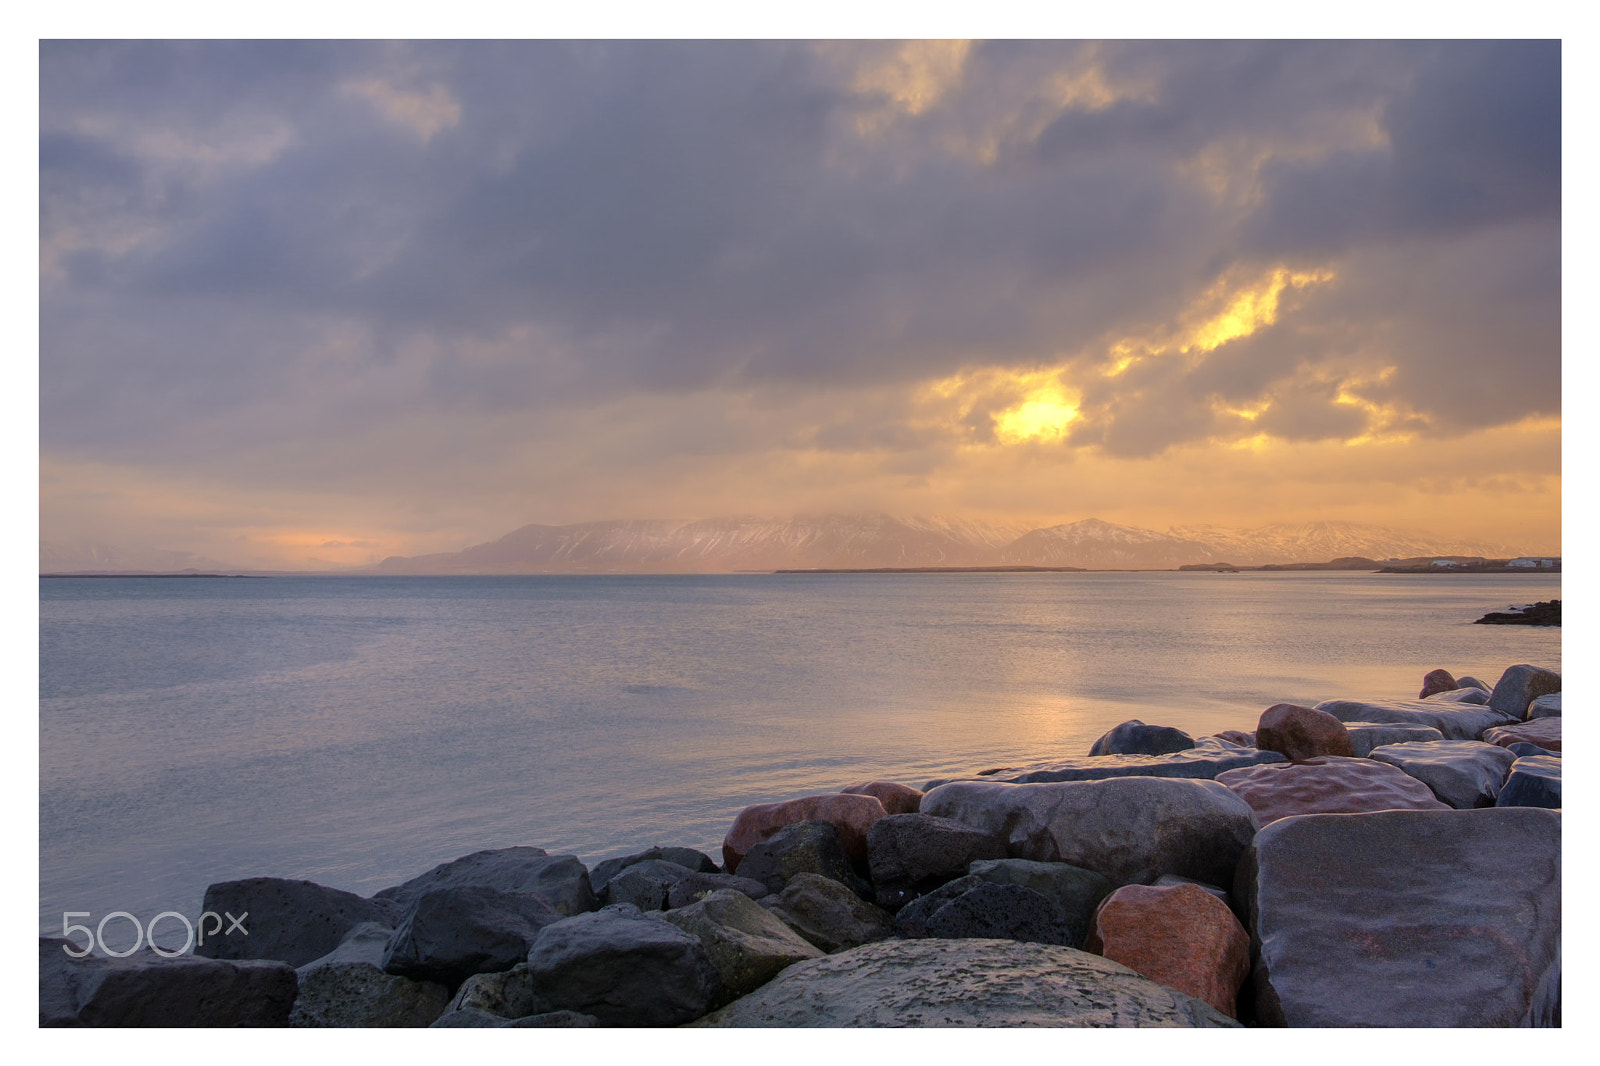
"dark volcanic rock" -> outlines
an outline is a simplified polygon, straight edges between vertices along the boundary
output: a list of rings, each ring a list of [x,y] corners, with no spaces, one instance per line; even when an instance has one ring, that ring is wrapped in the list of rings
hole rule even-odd
[[[1531,807],[1560,809],[1562,802],[1561,773],[1562,759],[1545,756],[1521,757],[1515,761],[1495,804],[1500,807]]]
[[[450,1011],[473,1010],[483,1011],[506,1020],[514,1019],[537,1013],[542,1007],[534,992],[527,965],[524,961],[507,971],[475,974],[464,981],[446,1008]]]
[[[689,868],[667,860],[649,859],[629,865],[607,881],[601,895],[605,904],[630,903],[642,911],[662,910],[667,907],[670,890],[680,881],[694,874]]]
[[[421,982],[383,972],[378,966],[365,962],[322,962],[318,961],[298,970],[298,995],[288,1023],[291,1027],[338,1028],[428,1027],[444,1012],[450,993],[441,983]]]
[[[1238,1024],[1208,1005],[1150,981],[1113,962],[1071,948],[1003,940],[896,940],[862,946],[836,955],[794,964],[765,986],[693,1024],[708,1027],[1224,1027]]]
[[[75,952],[83,946],[62,938],[40,937],[39,1020],[40,1027],[280,1027],[287,1024],[297,993],[296,970],[282,962],[261,960],[227,961],[191,956],[163,958],[147,948],[124,958],[93,957],[70,958],[63,949],[70,945]]]
[[[867,902],[835,880],[812,874],[801,873],[795,876],[781,892],[758,901],[758,905],[768,910],[806,940],[826,952],[835,952],[892,936],[894,931],[893,918],[885,911]]]
[[[841,844],[837,828],[829,822],[802,822],[786,826],[769,838],[751,847],[740,864],[740,876],[763,883],[770,892],[780,892],[789,880],[801,873],[815,874],[838,881],[864,897],[870,894],[870,888],[856,873]]]
[[[1364,758],[1376,747],[1413,741],[1441,741],[1445,738],[1440,731],[1430,726],[1384,723],[1346,722],[1346,728],[1351,741],[1353,757]]]
[[[1169,872],[1229,887],[1237,859],[1254,834],[1257,822],[1249,805],[1217,782],[1149,777],[1128,777],[1096,781],[1029,784],[954,782],[925,795],[923,813],[951,818],[993,835],[1005,835],[1011,857],[1064,862],[1100,873],[1118,883],[1145,883]]]
[[[1327,700],[1317,704],[1314,709],[1324,711],[1345,722],[1389,723],[1433,727],[1446,739],[1461,740],[1477,740],[1486,729],[1509,723],[1509,717],[1491,707],[1430,700],[1381,701]]]
[[[1533,807],[1470,810],[1388,811],[1358,815],[1314,815],[1280,821],[1261,830],[1240,866],[1256,963],[1252,978],[1260,1024],[1297,1027],[1482,1027],[1559,1025],[1561,893],[1561,815]]]
[[[1005,939],[1077,947],[1078,943],[1070,922],[1061,907],[1040,893],[1020,885],[981,882],[941,906],[926,918],[925,927],[929,937],[944,939]]]
[[[1154,777],[1208,780],[1220,773],[1246,766],[1285,761],[1283,756],[1276,752],[1247,748],[1212,738],[1201,738],[1191,749],[1159,756],[1135,755],[1086,756],[1057,760],[1042,766],[1003,769],[983,777],[988,781],[1021,784],[1100,780],[1127,777]],[[928,782],[928,791],[953,782],[948,779]],[[927,813],[925,793],[922,813]]]
[[[1493,806],[1516,756],[1502,747],[1475,741],[1443,741],[1427,743],[1403,743],[1379,747],[1370,752],[1370,758],[1393,765],[1427,785],[1441,802],[1458,809]]]
[[[1477,619],[1475,624],[1561,626],[1561,600],[1535,602],[1524,609],[1508,612],[1490,612]]]
[[[671,862],[695,872],[719,873],[716,863],[708,856],[698,850],[685,847],[667,847],[655,846],[640,852],[618,858],[606,859],[596,864],[589,872],[590,885],[597,898],[602,894],[610,880],[623,870],[634,865],[653,860]]]
[[[405,908],[426,892],[454,887],[484,887],[504,892],[539,895],[562,916],[593,910],[598,905],[591,887],[587,870],[574,855],[547,855],[541,848],[523,846],[477,852],[438,866],[400,885],[375,893],[374,900],[391,900]]]
[[[1117,887],[1110,879],[1092,871],[1061,862],[1042,862],[1010,858],[990,861],[976,861],[969,867],[969,876],[999,884],[1017,884],[1041,893],[1062,909],[1071,930],[1068,946],[1078,947],[1082,944],[1094,911],[1103,898]]]
[[[414,901],[390,942],[382,965],[385,972],[415,979],[437,981],[453,988],[473,974],[508,970],[523,960],[540,930],[562,918],[541,896],[506,892],[479,886],[441,888],[424,893]]]
[[[1195,741],[1189,734],[1172,727],[1144,724],[1141,720],[1134,719],[1119,724],[1097,739],[1088,752],[1089,757],[1115,754],[1160,755],[1191,749],[1195,746]]]
[[[288,963],[292,967],[302,966],[332,951],[353,928],[368,921],[394,926],[400,907],[302,880],[260,877],[211,884],[205,892],[202,910],[241,918],[245,932],[235,929],[231,933],[210,935],[194,947],[197,956],[221,959],[272,959]],[[221,927],[226,931],[231,925],[224,919]]]
[[[741,893],[724,890],[689,906],[663,914],[664,919],[699,937],[721,977],[723,990],[717,1005],[752,991],[768,981],[788,965],[824,954],[821,950],[802,938],[780,919]]]
[[[890,815],[876,822],[868,834],[869,865],[877,905],[892,911],[913,897],[966,873],[971,861],[982,859],[999,859],[1007,857],[1005,840],[979,832],[961,823],[920,814]]]
[[[1259,749],[1279,752],[1293,762],[1324,756],[1352,757],[1353,751],[1348,732],[1342,721],[1327,713],[1296,705],[1283,703],[1271,706],[1261,714],[1255,734]]]
[[[770,893],[765,885],[750,878],[733,875],[713,873],[693,873],[673,884],[668,894],[667,909],[675,909],[692,904],[714,892],[727,889],[739,892],[757,901]]]
[[[674,1026],[704,1015],[721,992],[721,977],[699,938],[655,914],[643,914],[626,905],[617,905],[557,922],[541,930],[527,958],[534,994],[550,1008],[592,1015],[607,1026]]]
[[[1520,664],[1508,668],[1495,686],[1488,705],[1511,719],[1520,721],[1526,717],[1529,705],[1537,697],[1561,691],[1561,676],[1553,671],[1528,664]]]

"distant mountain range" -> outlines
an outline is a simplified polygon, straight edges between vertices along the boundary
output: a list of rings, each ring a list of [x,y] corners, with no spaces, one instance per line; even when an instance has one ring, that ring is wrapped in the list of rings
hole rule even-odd
[[[1091,519],[1043,528],[929,517],[898,518],[884,514],[830,514],[789,519],[729,518],[681,522],[636,520],[525,526],[495,541],[451,553],[389,558],[367,571],[390,574],[466,574],[571,572],[721,572],[743,570],[1007,565],[1080,567],[1090,569],[1171,569],[1182,565],[1223,562],[1244,566],[1331,561],[1343,557],[1362,557],[1379,561],[1432,555],[1508,558],[1519,552],[1505,545],[1476,541],[1449,541],[1383,528],[1344,522],[1280,524],[1245,530],[1198,527],[1174,528],[1165,533]]]

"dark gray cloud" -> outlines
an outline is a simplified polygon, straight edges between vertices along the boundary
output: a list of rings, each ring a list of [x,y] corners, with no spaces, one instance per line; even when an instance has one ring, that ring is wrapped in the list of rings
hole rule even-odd
[[[64,455],[172,462],[259,447],[284,434],[343,436],[418,411],[459,418],[537,412],[630,393],[680,395],[713,386],[799,390],[917,384],[974,365],[1099,365],[1113,341],[1170,326],[1223,276],[1254,277],[1277,266],[1332,272],[1336,280],[1287,293],[1278,322],[1194,360],[1165,359],[1088,391],[1073,441],[1132,456],[1230,430],[1216,404],[1276,403],[1259,425],[1291,439],[1361,431],[1361,413],[1336,399],[1341,379],[1372,401],[1425,415],[1419,432],[1450,433],[1559,409],[1560,44],[1555,42],[995,43],[974,45],[960,69],[902,100],[860,72],[891,57],[890,44],[839,50],[795,42],[436,43],[48,42],[41,48],[42,434],[45,448]],[[925,449],[931,431],[861,413],[809,430],[817,445]]]

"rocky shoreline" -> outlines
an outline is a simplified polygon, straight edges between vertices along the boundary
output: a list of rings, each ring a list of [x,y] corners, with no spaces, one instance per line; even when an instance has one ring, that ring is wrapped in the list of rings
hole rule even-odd
[[[688,847],[656,846],[593,865],[530,846],[474,852],[367,898],[306,881],[261,877],[210,885],[203,910],[240,919],[239,929],[209,930],[191,954],[74,957],[82,942],[40,937],[40,1026],[577,1027],[618,1026],[1560,1026],[1561,970],[1561,679],[1552,671],[1517,664],[1491,686],[1435,669],[1414,700],[1327,700],[1313,708],[1275,704],[1251,728],[1194,739],[1176,728],[1125,721],[1085,754],[912,786],[883,780],[745,809],[728,829],[719,860]]]

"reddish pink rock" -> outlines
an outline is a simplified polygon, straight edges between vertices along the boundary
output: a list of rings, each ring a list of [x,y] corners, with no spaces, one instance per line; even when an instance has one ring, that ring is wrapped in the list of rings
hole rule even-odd
[[[1440,692],[1456,690],[1461,687],[1453,676],[1448,671],[1441,668],[1430,671],[1424,676],[1422,689],[1418,698],[1425,698]]]
[[[1223,772],[1214,779],[1239,795],[1255,811],[1260,827],[1290,815],[1330,813],[1363,813],[1387,810],[1448,810],[1427,785],[1389,764],[1366,759],[1334,757],[1321,757],[1300,762],[1265,764]]]
[[[1243,746],[1253,748],[1257,746],[1255,733],[1236,730],[1223,730],[1212,735],[1218,739]]]
[[[1272,706],[1262,713],[1255,734],[1258,749],[1280,752],[1293,762],[1326,756],[1353,757],[1354,753],[1347,728],[1337,717],[1324,711],[1285,703]]]
[[[838,827],[842,847],[851,860],[864,864],[867,860],[867,833],[873,823],[888,815],[883,805],[875,796],[838,793],[812,796],[775,803],[751,806],[740,812],[725,837],[723,851],[726,871],[733,874],[749,848],[770,837],[785,826],[806,821],[826,821]]]
[[[873,796],[879,800],[889,815],[919,813],[923,791],[898,783],[874,781],[868,783],[853,785],[840,790],[844,794],[853,794]]]
[[[1171,886],[1124,885],[1106,898],[1094,914],[1084,949],[1126,966],[1147,978],[1204,1001],[1233,1018],[1238,991],[1251,970],[1250,938],[1227,904],[1195,883]]]
[[[1553,752],[1561,752],[1561,716],[1533,719],[1520,723],[1487,729],[1482,736],[1483,741],[1505,747],[1518,742],[1529,742]]]

